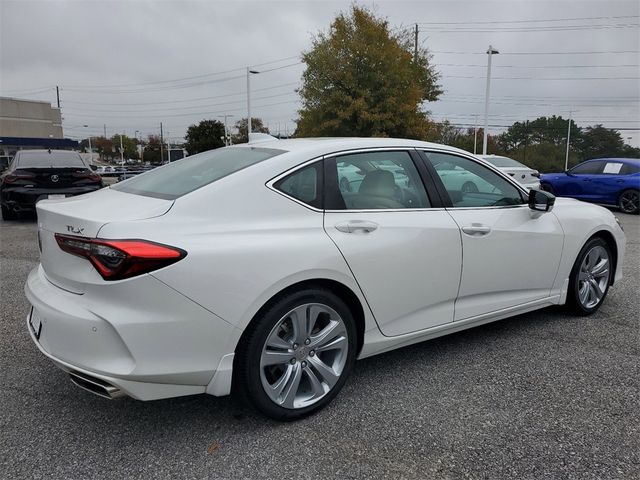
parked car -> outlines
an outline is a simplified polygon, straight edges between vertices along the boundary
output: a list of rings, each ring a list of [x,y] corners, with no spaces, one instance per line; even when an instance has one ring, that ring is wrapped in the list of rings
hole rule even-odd
[[[355,360],[550,305],[565,304],[576,314],[589,315],[601,306],[611,285],[621,279],[626,237],[613,214],[604,208],[524,188],[510,176],[457,149],[417,141],[379,138],[277,140],[261,134],[262,141],[212,150],[158,168],[80,198],[42,201],[37,204],[42,263],[29,274],[24,291],[33,307],[27,321],[31,337],[40,350],[84,389],[108,398],[124,395],[145,400],[204,393],[221,396],[237,390],[264,414],[279,419],[298,419],[323,407],[337,395],[353,369]],[[450,171],[434,168],[445,163],[492,187],[469,193],[444,181]],[[357,190],[345,192],[339,188],[339,165],[355,165],[365,173]]]
[[[636,214],[640,213],[640,159],[620,158],[603,158],[584,161],[566,172],[544,174],[541,178],[541,188],[558,196],[575,198],[583,201],[612,206],[617,206],[623,213]]]
[[[491,193],[495,189],[493,185],[474,173],[448,161],[448,157],[443,157],[442,161],[437,162],[434,166],[443,183],[449,189],[469,194],[478,193]]]
[[[10,163],[11,159],[11,157],[7,156],[0,156],[0,173],[4,172],[8,167]]]
[[[102,178],[89,167],[77,152],[60,150],[24,150],[17,152],[7,171],[0,178],[0,200],[2,216],[4,220],[16,219],[21,212],[34,211],[36,203],[43,199],[63,198],[95,191],[103,187]]]
[[[528,189],[540,189],[540,175],[538,171],[527,166],[511,158],[497,155],[482,155],[481,158],[508,174]]]

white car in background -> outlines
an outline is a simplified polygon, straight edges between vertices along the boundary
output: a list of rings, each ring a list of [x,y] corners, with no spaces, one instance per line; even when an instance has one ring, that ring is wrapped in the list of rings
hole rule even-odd
[[[527,166],[513,159],[507,157],[495,155],[483,155],[479,157],[490,163],[512,177],[528,189],[540,189],[540,175],[538,171]]]
[[[219,396],[238,390],[262,413],[277,419],[298,419],[325,406],[341,390],[357,359],[551,305],[566,304],[577,314],[591,314],[601,306],[611,285],[620,279],[626,239],[613,214],[605,208],[526,189],[503,172],[459,149],[417,141],[379,138],[278,140],[262,135],[251,135],[252,142],[194,155],[82,197],[40,201],[37,205],[41,263],[29,274],[24,291],[32,307],[26,323],[36,346],[82,388],[108,398],[126,395],[142,400],[206,393]],[[443,181],[439,164],[491,185],[487,191],[467,192]],[[363,175],[357,189],[340,190],[339,171],[352,165]]]

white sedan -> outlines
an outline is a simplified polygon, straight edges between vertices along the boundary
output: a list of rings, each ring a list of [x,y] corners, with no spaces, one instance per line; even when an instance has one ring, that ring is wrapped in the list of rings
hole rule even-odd
[[[527,166],[511,158],[497,155],[485,155],[480,157],[509,175],[528,189],[540,189],[540,175],[538,171]]]
[[[203,393],[219,396],[238,390],[262,413],[278,419],[296,419],[323,407],[339,393],[358,359],[550,305],[566,304],[576,314],[589,314],[600,308],[610,286],[620,279],[626,239],[613,214],[604,208],[523,188],[509,176],[464,151],[430,143],[395,139],[309,139],[279,140],[252,134],[252,143],[197,154],[88,195],[37,203],[41,264],[30,273],[24,289],[32,307],[26,322],[36,346],[81,387],[108,398],[125,395],[144,400]],[[453,165],[491,185],[490,191],[462,191],[442,181],[438,164]],[[364,174],[356,189],[340,190],[338,173],[349,166]]]

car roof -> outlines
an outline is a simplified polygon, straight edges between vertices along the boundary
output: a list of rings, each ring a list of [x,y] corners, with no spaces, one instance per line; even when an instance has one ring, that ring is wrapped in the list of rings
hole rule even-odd
[[[586,160],[582,163],[597,161],[613,161],[626,163],[630,163],[636,165],[640,165],[640,159],[632,158],[626,158],[610,157],[607,157],[603,158],[599,158]]]
[[[444,145],[416,140],[393,138],[365,137],[317,137],[315,138],[275,139],[271,140],[267,140],[235,145],[241,147],[271,148],[283,150],[288,152],[311,153],[317,155],[325,155],[346,150],[366,148],[391,148],[395,147],[402,148],[412,147],[419,148],[433,148],[470,155],[470,153],[461,149]]]

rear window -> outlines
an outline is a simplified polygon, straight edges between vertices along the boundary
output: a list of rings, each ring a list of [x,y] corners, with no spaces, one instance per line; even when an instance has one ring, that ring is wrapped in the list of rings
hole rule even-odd
[[[517,161],[507,157],[482,157],[482,158],[495,166],[499,168],[520,167],[526,167],[525,165]]]
[[[284,150],[249,147],[234,147],[232,148],[222,148],[187,157],[150,171],[115,185],[110,188],[124,192],[172,200],[184,195],[240,170],[285,152]]]
[[[63,167],[78,168],[76,167],[86,168],[87,166],[78,153],[69,151],[70,152],[51,151],[50,153],[46,151],[39,152],[20,151],[17,161],[17,168],[47,167]]]

